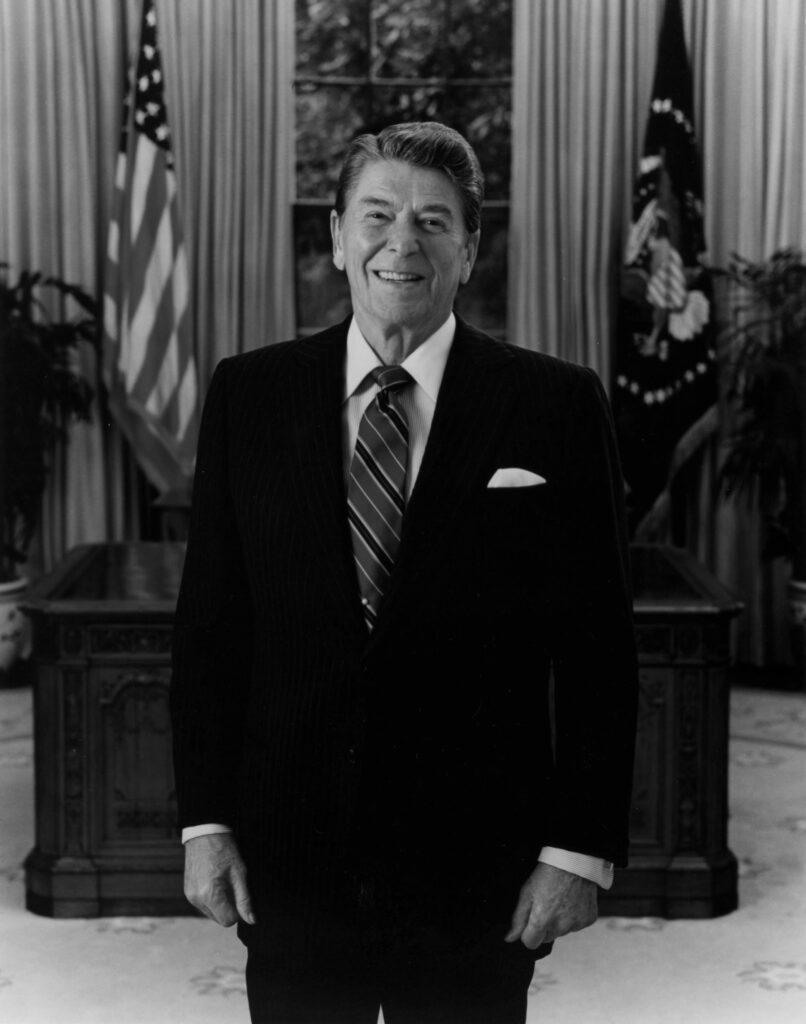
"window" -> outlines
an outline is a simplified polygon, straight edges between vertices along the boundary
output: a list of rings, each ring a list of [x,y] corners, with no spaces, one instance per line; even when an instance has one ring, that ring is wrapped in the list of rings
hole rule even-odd
[[[295,227],[297,320],[300,333],[308,333],[344,317],[350,310],[347,279],[332,266],[329,222],[338,172],[349,141],[362,131],[376,132],[389,123],[429,119],[450,124],[466,135],[479,156],[487,183],[480,252],[470,285],[458,293],[457,310],[475,324],[499,336],[505,335],[510,161],[512,0],[296,0],[296,180]]]

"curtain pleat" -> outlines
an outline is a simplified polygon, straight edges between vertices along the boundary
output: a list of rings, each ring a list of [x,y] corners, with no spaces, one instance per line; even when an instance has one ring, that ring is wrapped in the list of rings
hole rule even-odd
[[[644,0],[604,3],[589,0],[515,0],[513,111],[513,157],[510,255],[509,336],[519,344],[593,366],[609,383],[615,300],[613,273],[631,206],[631,189],[640,150],[653,69],[643,52],[653,48],[660,12]]]
[[[169,117],[192,288],[191,321],[203,393],[216,363],[224,356],[294,336],[291,195],[293,0],[156,0]],[[79,284],[100,297],[126,70],[138,44],[142,0],[0,0],[0,175],[0,258],[12,263],[12,272],[34,268]],[[92,425],[75,424],[68,447],[57,455],[44,503],[42,531],[32,552],[30,572],[46,570],[74,544],[138,536],[143,489],[129,451],[98,402]],[[82,369],[90,381],[97,381],[98,370],[88,353],[82,353]]]
[[[516,343],[592,366],[609,385],[615,333],[617,277],[632,206],[632,191],[642,148],[664,0],[515,0],[512,190],[510,249],[509,337]],[[806,248],[806,10],[802,0],[683,0],[683,12],[694,79],[695,123],[703,158],[705,231],[711,265],[725,267],[733,251],[757,260],[788,244]],[[788,661],[784,600],[787,563],[762,561],[758,506],[719,502],[715,494],[718,465],[729,424],[723,415],[720,436],[699,455],[697,487],[688,510],[691,550],[746,602],[734,645],[737,659],[759,664]],[[725,320],[724,297],[716,315]]]

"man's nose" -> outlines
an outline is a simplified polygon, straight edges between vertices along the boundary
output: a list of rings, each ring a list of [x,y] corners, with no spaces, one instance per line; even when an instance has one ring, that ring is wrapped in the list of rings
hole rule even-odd
[[[419,242],[415,225],[411,220],[401,218],[394,221],[391,226],[387,239],[387,247],[401,256],[411,255],[419,251]]]

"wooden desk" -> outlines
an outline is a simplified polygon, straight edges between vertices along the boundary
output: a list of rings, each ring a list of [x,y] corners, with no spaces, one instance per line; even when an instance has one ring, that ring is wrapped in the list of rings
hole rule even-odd
[[[630,867],[618,872],[612,892],[599,896],[602,914],[675,918],[706,918],[728,913],[738,905],[737,861],[727,846],[729,689],[728,678],[730,621],[744,607],[690,554],[671,547],[636,544],[631,549],[636,635],[639,659],[639,712],[630,836]]]
[[[182,896],[182,851],[177,838],[168,708],[169,660],[172,622],[184,551],[181,543],[88,545],[74,550],[55,571],[35,588],[31,598],[35,650],[36,846],[26,861],[26,900],[29,910],[54,917],[179,914],[192,912]],[[737,901],[737,862],[727,847],[728,634],[730,618],[742,607],[687,554],[668,548],[635,545],[632,556],[641,681],[639,726],[631,833],[631,867],[619,873],[613,892],[600,897],[601,912],[629,916],[710,917],[733,910]]]
[[[185,547],[179,543],[87,545],[77,548],[33,591],[30,602],[37,668],[34,695],[36,806],[36,846],[26,861],[26,906],[33,912],[56,917],[180,914],[191,912],[182,892],[183,851],[177,838],[168,702],[172,624]]]

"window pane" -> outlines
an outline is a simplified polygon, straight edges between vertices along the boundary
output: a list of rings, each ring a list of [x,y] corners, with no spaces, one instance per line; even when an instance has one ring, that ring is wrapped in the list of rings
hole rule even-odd
[[[367,73],[369,48],[369,0],[296,0],[296,67],[298,76],[316,75],[363,76]]]
[[[369,95],[365,87],[337,87],[303,84],[297,86],[297,196],[302,197],[332,198],[340,164],[349,142],[362,131],[377,132],[389,124],[430,119],[450,125],[467,137],[480,159],[487,183],[487,199],[504,199],[509,197],[511,124],[509,87],[454,87],[449,93],[443,86],[375,87]]]
[[[324,327],[341,320],[349,313],[351,308],[346,275],[336,269],[332,262],[332,248],[329,224],[330,210],[327,206],[310,207],[298,206],[295,210],[295,246],[297,325],[300,330]]]
[[[298,197],[334,198],[339,169],[349,142],[364,129],[367,121],[367,101],[365,87],[338,87],[298,84],[296,100],[296,187]]]
[[[473,325],[502,337],[506,335],[507,292],[508,208],[484,208],[482,216],[482,230],[479,253],[469,282],[459,290],[456,302],[456,310]]]
[[[453,77],[465,78],[478,77],[509,77],[512,72],[512,0],[451,0],[450,7],[451,22],[448,36],[449,62],[449,74]]]
[[[505,199],[509,197],[510,181],[511,119],[511,89],[507,86],[484,87],[454,87],[449,98],[444,104],[445,121],[464,135],[472,145],[478,156],[486,179],[486,198],[491,199]]]
[[[445,0],[407,0],[403,3],[398,0],[372,0],[373,39],[372,72],[375,76],[428,78],[445,75]]]
[[[377,132],[387,125],[404,122],[431,120],[451,124],[446,117],[446,90],[440,86],[384,87],[376,86],[372,91],[372,109],[369,131]]]

